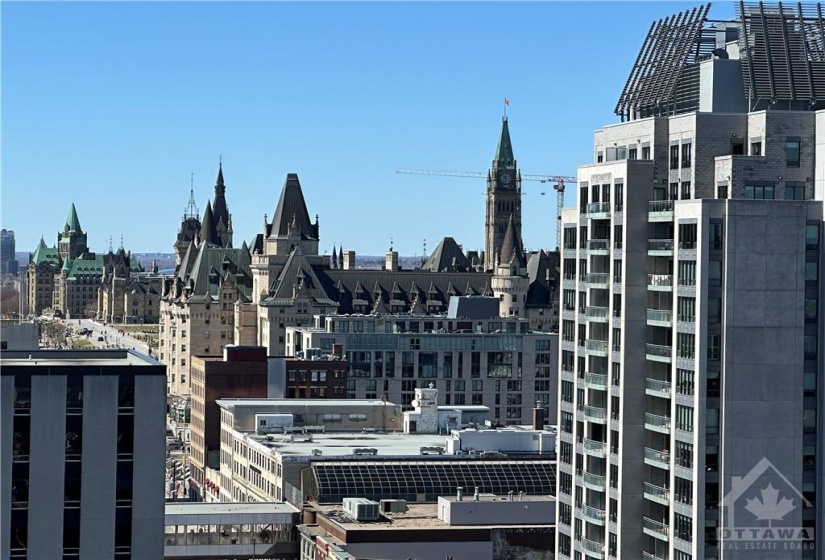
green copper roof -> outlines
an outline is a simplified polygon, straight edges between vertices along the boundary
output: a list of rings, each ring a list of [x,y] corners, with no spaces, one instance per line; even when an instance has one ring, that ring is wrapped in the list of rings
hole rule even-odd
[[[35,264],[39,264],[43,262],[46,262],[57,265],[60,259],[58,251],[56,247],[51,248],[47,247],[42,237],[40,242],[31,257],[31,261]]]
[[[506,117],[503,117],[502,124],[501,133],[496,152],[494,163],[499,167],[511,168],[515,166],[515,160],[514,156],[509,132],[508,121]]]
[[[76,258],[71,264],[71,269],[68,276],[68,279],[73,280],[79,277],[86,276],[102,276],[104,272],[104,260],[103,255],[95,255],[95,258]]]
[[[82,232],[81,227],[79,221],[74,203],[72,203],[66,221],[66,225],[70,231]]]
[[[68,259],[64,260],[63,265],[60,271],[64,271],[69,272],[71,269],[71,264],[69,259],[67,258]]]
[[[132,256],[131,255],[130,266],[130,271],[135,272],[143,272],[144,270],[137,258],[138,257]]]

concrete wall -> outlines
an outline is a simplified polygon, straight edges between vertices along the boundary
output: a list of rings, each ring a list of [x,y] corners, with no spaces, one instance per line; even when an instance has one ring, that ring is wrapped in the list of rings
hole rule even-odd
[[[455,560],[493,560],[493,544],[488,542],[381,542],[379,543],[357,543],[347,544],[345,550],[357,558],[380,558],[384,560],[408,560],[412,558],[416,560],[443,560],[449,555]]]

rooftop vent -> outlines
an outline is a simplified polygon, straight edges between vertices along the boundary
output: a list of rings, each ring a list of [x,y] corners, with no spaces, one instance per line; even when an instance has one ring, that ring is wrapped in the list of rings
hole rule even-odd
[[[356,521],[374,521],[379,519],[379,503],[363,498],[343,498],[343,508],[346,515]]]
[[[363,455],[372,455],[374,456],[378,454],[378,449],[376,448],[355,448],[353,454],[358,456]]]

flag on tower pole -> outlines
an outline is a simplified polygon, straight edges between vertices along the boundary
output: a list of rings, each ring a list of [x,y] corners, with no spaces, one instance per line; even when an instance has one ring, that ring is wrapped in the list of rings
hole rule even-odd
[[[504,99],[504,116],[506,119],[506,114],[507,106],[509,106],[509,100],[506,96]]]

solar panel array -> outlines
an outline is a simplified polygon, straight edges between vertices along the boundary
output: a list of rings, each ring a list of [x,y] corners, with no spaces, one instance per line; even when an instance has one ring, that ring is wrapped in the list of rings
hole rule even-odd
[[[317,488],[317,500],[321,502],[340,502],[345,497],[363,497],[371,499],[405,499],[411,501],[435,501],[438,496],[453,495],[458,487],[463,487],[466,494],[471,495],[476,487],[483,493],[505,494],[510,491],[528,494],[555,495],[555,462],[548,460],[422,460],[400,462],[378,461],[338,461],[313,463],[313,472]]]

